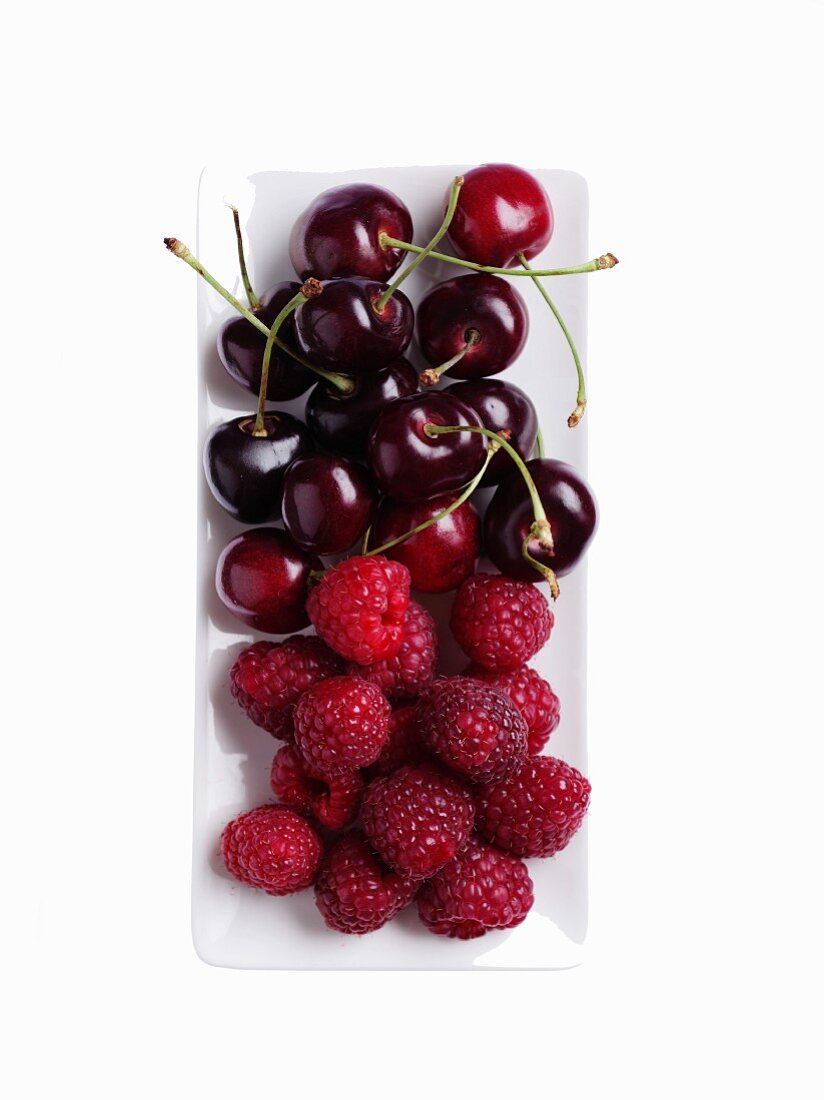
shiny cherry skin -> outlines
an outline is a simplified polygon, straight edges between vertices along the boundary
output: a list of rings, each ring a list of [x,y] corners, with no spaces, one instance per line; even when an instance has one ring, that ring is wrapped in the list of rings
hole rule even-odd
[[[486,378],[458,382],[448,387],[445,391],[460,399],[477,413],[485,427],[497,432],[508,430],[510,434],[508,442],[525,461],[530,457],[535,446],[538,429],[538,420],[535,406],[525,392],[512,383]],[[497,485],[514,470],[513,460],[502,448],[492,459],[481,484],[485,486]]]
[[[204,445],[203,461],[206,478],[213,495],[225,510],[242,523],[259,524],[278,519],[281,514],[281,495],[285,473],[291,462],[312,450],[311,434],[305,424],[294,416],[281,412],[269,412],[264,418],[265,436],[258,437],[253,434],[255,418],[252,414],[213,426]]]
[[[216,592],[228,610],[245,624],[265,633],[284,634],[302,630],[310,624],[305,608],[311,571],[323,568],[318,558],[300,549],[285,532],[274,528],[262,527],[245,532],[229,542],[219,557],[216,570]]]
[[[323,293],[309,301],[296,312],[296,332],[299,351],[314,364],[336,372],[356,376],[378,371],[402,355],[411,340],[414,322],[414,311],[408,298],[400,291],[395,292],[380,314],[374,308],[387,286],[380,281],[360,278],[341,278],[323,283]]]
[[[352,394],[344,395],[338,389],[322,381],[310,392],[305,409],[306,420],[314,438],[321,447],[352,457],[365,458],[370,430],[380,410],[396,398],[416,393],[419,387],[417,372],[406,359],[401,358],[373,373],[354,378],[355,388]]]
[[[327,455],[309,455],[293,462],[286,474],[283,490],[283,518],[286,529],[298,546],[305,550],[324,555],[342,553],[362,538],[372,521],[377,503],[377,494],[371,479],[362,467],[342,457]]]
[[[412,588],[422,593],[438,593],[457,589],[466,578],[474,573],[480,550],[480,522],[477,510],[466,500],[448,515],[406,541],[383,552],[384,556],[406,565],[410,572]],[[376,548],[427,521],[448,507],[456,497],[451,494],[423,502],[403,503],[384,497],[373,524],[370,545]]]
[[[236,382],[257,396],[260,389],[262,365],[266,339],[245,317],[236,316],[226,322],[219,331],[217,343],[218,354],[225,369]],[[300,396],[317,380],[317,376],[275,346],[270,361],[270,371],[267,386],[267,399],[271,401],[287,401]],[[286,281],[277,284],[260,297],[261,305],[255,314],[265,325],[270,326],[287,302],[302,288],[300,283]],[[297,350],[294,314],[286,319],[278,334],[284,343]]]
[[[487,274],[471,274],[450,279],[433,287],[420,302],[417,313],[417,332],[423,356],[432,367],[437,367],[463,350],[471,335],[474,341],[457,363],[449,369],[449,377],[463,379],[491,376],[505,370],[520,354],[525,344],[529,328],[529,318],[525,303],[519,292],[503,278]]]
[[[458,432],[430,437],[424,430],[426,424],[483,426],[476,413],[457,398],[442,391],[430,391],[396,400],[384,407],[373,426],[368,447],[369,464],[379,489],[395,499],[409,502],[426,500],[454,491],[473,478],[483,464],[488,440],[480,433]]]
[[[411,215],[403,202],[391,192],[381,187],[363,183],[336,186],[317,196],[297,219],[290,236],[289,251],[293,266],[302,280],[310,276],[323,280],[334,278],[356,276],[383,281],[390,279],[405,258],[404,250],[382,248],[379,241],[381,231],[400,240],[411,241],[413,232]]]
[[[541,183],[531,174],[513,164],[483,164],[465,173],[463,184],[448,235],[456,255],[460,258],[487,266],[509,267],[521,264],[517,253],[523,253],[527,261],[540,253],[550,241],[554,226],[554,216],[549,198]]]
[[[530,542],[529,551],[532,556],[549,567],[559,576],[569,573],[582,558],[596,531],[598,520],[597,504],[589,485],[571,465],[552,459],[534,459],[527,464],[550,523],[555,549],[554,557],[539,546],[535,539]],[[501,483],[487,509],[484,526],[485,549],[488,556],[501,572],[515,579],[531,582],[541,580],[540,575],[522,556],[522,545],[533,521],[532,505],[524,483],[519,473],[515,472]]]

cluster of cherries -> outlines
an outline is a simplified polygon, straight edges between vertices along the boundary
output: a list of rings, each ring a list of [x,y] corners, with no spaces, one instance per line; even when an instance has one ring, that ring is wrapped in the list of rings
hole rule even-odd
[[[558,580],[581,560],[598,524],[596,505],[587,483],[572,466],[544,457],[535,406],[521,388],[497,378],[522,352],[530,323],[525,303],[506,275],[531,277],[561,324],[578,370],[578,392],[569,427],[577,425],[587,404],[583,375],[574,343],[542,281],[547,277],[607,269],[617,262],[610,253],[576,267],[537,271],[528,264],[550,241],[555,219],[549,199],[536,177],[513,165],[489,164],[456,178],[447,195],[442,225],[426,246],[414,246],[412,219],[401,199],[383,188],[365,184],[338,186],[320,194],[298,218],[290,238],[290,256],[299,280],[279,283],[258,298],[247,275],[238,215],[234,213],[241,273],[249,303],[248,309],[217,281],[178,239],[166,238],[165,245],[209,282],[239,313],[219,330],[218,353],[229,376],[258,397],[257,411],[213,427],[204,444],[204,470],[214,498],[239,522],[255,526],[232,539],[219,556],[215,583],[222,603],[242,622],[265,634],[290,634],[310,626],[310,606],[326,577],[321,556],[339,556],[360,543],[361,561],[402,563],[414,591],[431,593],[455,590],[473,577],[481,548],[505,577],[526,585],[545,578],[555,598]],[[430,256],[470,271],[432,287],[415,310],[400,287],[411,272]],[[469,498],[478,486],[497,486],[482,522]],[[309,388],[304,420],[269,405],[303,396]],[[426,367],[420,374],[404,356],[415,330]],[[452,243],[453,255],[434,250],[444,236]],[[323,782],[323,768],[315,767],[311,782]],[[395,275],[408,254],[412,262]]]

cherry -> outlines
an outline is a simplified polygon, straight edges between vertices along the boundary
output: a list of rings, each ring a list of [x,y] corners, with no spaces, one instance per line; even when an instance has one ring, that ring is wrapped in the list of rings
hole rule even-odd
[[[299,350],[313,362],[326,369],[356,376],[377,371],[399,357],[411,341],[415,312],[403,292],[396,291],[380,312],[375,307],[387,288],[383,282],[361,278],[342,278],[323,283],[323,294],[302,308],[297,315],[295,325]]]
[[[469,501],[465,501],[449,514],[404,542],[383,551],[385,556],[406,565],[410,572],[412,587],[420,592],[437,593],[457,589],[464,580],[473,573],[480,550],[480,522],[477,511]],[[378,548],[431,519],[455,501],[453,494],[422,502],[403,503],[384,498],[379,508],[372,527],[371,542]]]
[[[255,416],[245,416],[215,425],[208,434],[204,448],[203,461],[206,478],[213,495],[225,510],[242,523],[257,524],[279,519],[281,512],[281,492],[286,469],[293,460],[312,449],[310,432],[304,423],[294,416],[281,412],[269,412],[264,419],[264,435],[254,435]]]
[[[377,504],[377,495],[369,477],[361,467],[339,456],[310,455],[296,459],[287,471],[283,488],[283,516],[285,527],[297,545],[305,550],[324,555],[340,553],[348,549],[363,536],[370,524]]]
[[[554,218],[550,201],[542,185],[533,175],[511,164],[484,164],[466,173],[457,208],[448,232],[449,237],[457,257],[481,264],[498,267],[511,267],[540,253],[550,241],[554,226]]]
[[[443,373],[449,369],[453,378],[474,378],[496,374],[506,369],[520,354],[526,341],[529,325],[527,308],[521,296],[512,285],[495,275],[471,274],[450,279],[435,286],[425,296],[418,307],[417,330],[423,356],[435,369],[425,371],[420,378],[426,384],[435,384]]]
[[[553,459],[534,459],[526,464],[536,487],[548,519],[554,545],[554,553],[542,548],[534,538],[529,541],[528,550],[532,557],[558,575],[569,573],[583,556],[597,528],[598,517],[596,501],[588,484],[572,466]],[[488,556],[501,572],[515,579],[536,582],[541,577],[523,555],[523,545],[533,523],[533,509],[529,494],[517,471],[501,483],[488,507],[484,524],[485,549]]]
[[[260,390],[262,362],[267,337],[254,327],[242,316],[230,318],[220,329],[217,340],[218,354],[225,369],[233,379],[246,389],[256,394]],[[266,396],[269,401],[287,401],[302,395],[317,379],[313,373],[276,346],[272,353]],[[300,289],[300,283],[286,281],[277,284],[260,297],[260,306],[253,312],[265,326],[269,327],[285,305]],[[294,318],[290,316],[283,324],[280,334],[289,346],[295,347]]]
[[[307,598],[310,572],[322,569],[319,559],[298,548],[286,533],[274,528],[262,527],[245,532],[228,543],[219,557],[216,570],[217,595],[230,612],[247,625],[265,633],[284,634],[302,630],[310,624],[304,606]]]
[[[509,431],[508,441],[525,461],[529,458],[535,446],[538,430],[538,420],[535,406],[525,392],[513,383],[484,378],[458,382],[448,387],[444,392],[457,397],[477,413],[484,426],[496,432]],[[484,486],[496,485],[512,471],[512,459],[500,450],[491,460],[489,467],[480,484]]]
[[[369,433],[376,417],[383,407],[396,398],[418,392],[418,373],[406,359],[401,358],[373,373],[354,379],[354,391],[347,396],[334,387],[321,382],[310,392],[305,409],[306,420],[314,438],[323,448],[363,459],[366,455]]]
[[[406,240],[411,239],[413,228],[411,216],[403,202],[389,190],[373,185],[358,183],[334,187],[317,196],[297,219],[290,236],[289,251],[293,266],[301,279],[313,276],[322,280],[354,276],[383,281],[391,277],[404,259],[403,250],[381,247],[379,236],[381,232]]]
[[[430,436],[424,429],[429,425],[453,425],[483,427],[477,414],[455,396],[442,391],[430,391],[397,399],[384,407],[373,426],[368,445],[369,463],[379,488],[386,494],[403,501],[426,500],[455,490],[471,479],[482,466],[487,448],[486,440],[482,435],[461,431],[448,435]]]

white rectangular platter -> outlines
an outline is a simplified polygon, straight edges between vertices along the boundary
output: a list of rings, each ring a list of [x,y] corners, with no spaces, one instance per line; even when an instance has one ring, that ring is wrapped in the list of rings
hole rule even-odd
[[[203,961],[222,967],[273,969],[557,969],[578,964],[587,922],[586,823],[564,852],[552,859],[528,861],[535,886],[535,907],[521,926],[465,942],[432,935],[418,922],[414,905],[378,932],[360,938],[328,931],[315,907],[312,891],[277,899],[238,884],[224,872],[218,850],[221,829],[240,812],[273,800],[268,785],[271,760],[279,744],[248,720],[230,696],[227,675],[237,653],[257,638],[224,609],[214,593],[215,562],[223,546],[242,529],[214,502],[201,474],[199,490],[197,652],[192,903],[194,946]],[[336,173],[239,172],[212,166],[200,180],[196,255],[217,278],[243,300],[228,202],[239,207],[246,234],[249,271],[258,294],[279,280],[294,278],[286,246],[295,217],[319,192],[338,184],[364,180],[391,189],[403,199],[413,215],[416,243],[425,244],[440,223],[445,193],[453,177],[471,165],[358,170]],[[529,279],[516,280],[529,306],[531,325],[525,352],[501,378],[526,389],[537,408],[548,454],[586,471],[586,417],[575,431],[565,426],[577,392],[574,366],[562,332]],[[561,721],[546,750],[586,771],[586,568],[583,564],[562,580],[551,640],[531,663],[549,680],[561,702]],[[203,281],[198,279],[199,442],[214,423],[253,411],[255,399],[227,376],[216,354],[216,333],[232,309]],[[545,252],[531,262],[537,267],[569,266],[589,260],[587,187],[583,178],[572,172],[532,169],[548,190],[556,217],[555,233]],[[569,327],[586,365],[587,276],[553,277],[550,290]],[[446,624],[452,595],[420,598],[438,620],[446,672],[455,673],[467,663],[449,638]],[[431,285],[460,272],[454,266],[426,261],[403,285],[414,305]],[[407,356],[418,366],[425,366],[413,344]],[[283,406],[300,415],[304,398]],[[488,492],[473,498],[480,507],[488,498]]]

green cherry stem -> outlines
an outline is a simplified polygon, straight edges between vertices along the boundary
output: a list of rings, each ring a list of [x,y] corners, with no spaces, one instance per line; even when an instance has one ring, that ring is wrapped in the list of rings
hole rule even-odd
[[[404,269],[387,289],[375,305],[376,312],[381,313],[394,293],[415,269],[427,258],[446,233],[453,218],[457,204],[460,190],[464,183],[464,176],[456,176],[453,181],[444,218],[438,230],[426,246],[418,251],[415,259]]]
[[[482,435],[492,440],[497,440],[517,466],[525,483],[531,499],[533,511],[533,522],[522,544],[522,553],[525,559],[548,581],[553,599],[557,598],[559,589],[554,572],[529,554],[529,543],[535,538],[539,545],[552,556],[554,552],[554,544],[550,525],[536,486],[526,465],[516,450],[501,435],[486,428],[467,425],[444,426],[428,423],[423,426],[424,433],[432,438],[438,435],[459,432],[468,432]]]
[[[425,386],[435,386],[442,375],[463,358],[471,347],[480,342],[481,337],[477,330],[471,328],[466,331],[466,340],[459,352],[438,367],[425,370],[419,376],[420,383]]]
[[[251,310],[255,311],[259,309],[261,304],[252,287],[247,271],[242,233],[238,209],[234,205],[228,204],[232,213],[237,243],[238,257],[241,277]]]
[[[545,456],[545,450],[543,436],[541,429],[539,427],[536,436],[535,450],[538,459],[543,459]]]
[[[426,252],[429,258],[453,264],[475,271],[486,273],[520,277],[531,276],[550,277],[562,275],[584,274],[608,269],[617,265],[619,261],[613,254],[607,253],[581,265],[563,268],[534,270],[530,272],[513,268],[502,268],[478,264],[402,241],[381,231],[379,235],[379,242],[382,248],[396,248],[419,254]]]
[[[210,274],[182,241],[172,237],[164,238],[164,243],[167,249],[190,266],[239,313],[243,316],[260,332],[268,338],[270,330],[255,314],[248,309]],[[274,340],[275,346],[307,369],[320,376],[333,385],[343,394],[347,396],[354,392],[355,384],[351,378],[328,371],[313,364],[297,353],[279,339]]]
[[[285,304],[274,320],[268,335],[262,363],[261,380],[256,416],[252,435],[256,437],[265,437],[267,433],[265,426],[265,415],[269,370],[272,351],[275,345],[278,331],[288,316],[307,301],[320,295],[323,289],[322,285],[317,279],[309,278],[303,285],[297,294]]]
[[[519,253],[518,258],[526,272],[531,276],[535,285],[553,313],[569,345],[574,361],[578,377],[577,404],[575,409],[568,419],[567,423],[570,428],[575,427],[583,417],[587,403],[586,388],[583,370],[578,352],[570,332],[559,311],[535,272],[531,268],[523,254]]]

